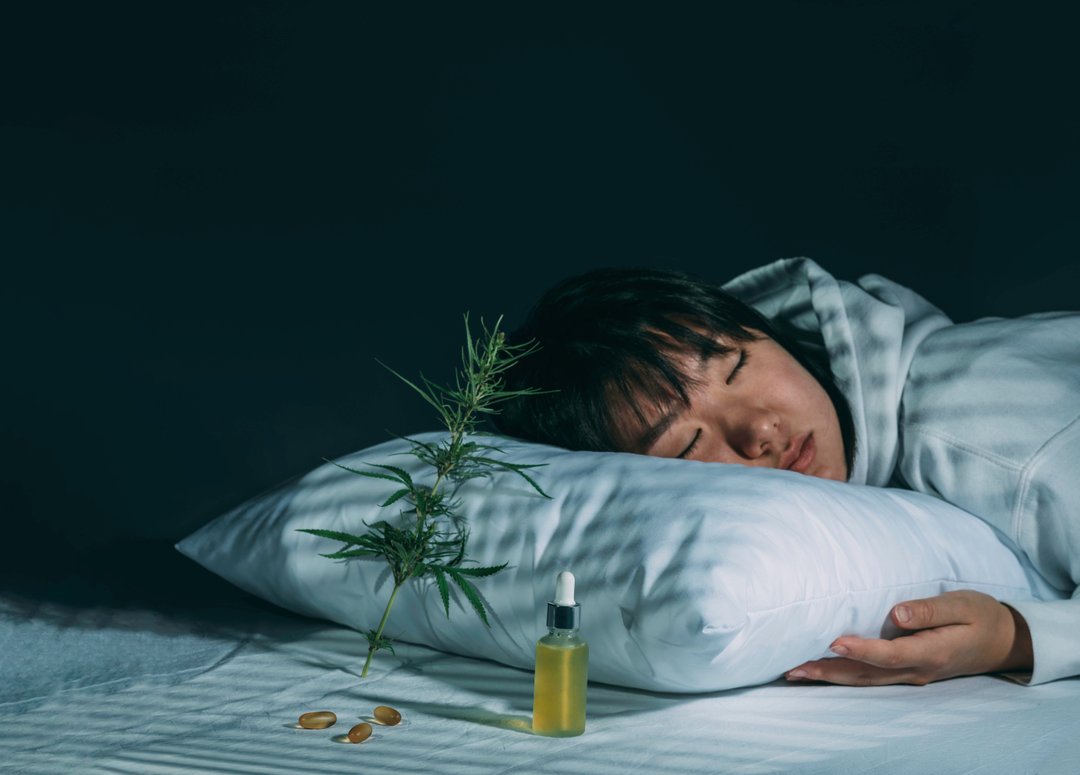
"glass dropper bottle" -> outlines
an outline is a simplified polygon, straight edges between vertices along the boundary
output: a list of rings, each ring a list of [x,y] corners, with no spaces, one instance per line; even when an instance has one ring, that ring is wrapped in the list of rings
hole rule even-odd
[[[585,727],[588,654],[588,645],[579,634],[580,606],[575,600],[575,578],[568,570],[558,573],[554,600],[548,603],[546,621],[549,633],[537,641],[534,683],[533,732],[548,736],[573,736],[583,734]]]

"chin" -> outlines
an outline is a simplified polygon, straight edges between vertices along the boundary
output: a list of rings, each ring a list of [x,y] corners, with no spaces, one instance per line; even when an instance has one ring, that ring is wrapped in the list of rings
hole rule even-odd
[[[827,468],[822,471],[812,474],[817,477],[834,481],[846,482],[848,478],[845,473],[838,472],[836,469]]]

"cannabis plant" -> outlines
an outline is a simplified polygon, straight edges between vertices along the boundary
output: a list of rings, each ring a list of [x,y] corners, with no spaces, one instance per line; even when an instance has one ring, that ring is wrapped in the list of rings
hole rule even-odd
[[[387,366],[388,370],[408,385],[436,410],[448,433],[436,444],[403,437],[411,446],[409,453],[435,470],[433,485],[416,482],[404,468],[386,464],[368,463],[372,470],[358,470],[337,463],[333,464],[357,475],[394,482],[399,487],[379,505],[384,508],[401,503],[399,519],[365,524],[367,531],[359,534],[317,529],[300,529],[306,533],[342,542],[344,546],[337,551],[320,555],[335,560],[383,558],[389,566],[394,585],[377,628],[366,633],[368,649],[361,676],[366,677],[374,653],[384,647],[393,653],[392,642],[383,633],[398,590],[410,579],[434,578],[446,615],[450,616],[450,583],[456,585],[484,624],[489,625],[485,605],[471,580],[499,573],[507,564],[479,567],[467,564],[468,528],[457,512],[461,504],[455,493],[462,482],[505,470],[520,476],[543,497],[549,497],[525,471],[538,466],[511,463],[498,458],[500,448],[482,441],[487,436],[476,429],[485,416],[497,413],[499,402],[542,392],[533,388],[505,390],[503,374],[517,362],[537,349],[535,343],[509,345],[500,329],[501,316],[490,331],[481,320],[482,336],[475,341],[465,314],[465,346],[461,352],[462,369],[455,372],[454,387],[436,385],[422,376],[418,385]]]

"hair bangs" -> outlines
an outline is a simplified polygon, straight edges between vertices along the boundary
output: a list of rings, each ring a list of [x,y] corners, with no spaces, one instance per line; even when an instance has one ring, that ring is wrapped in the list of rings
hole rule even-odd
[[[619,366],[609,372],[612,376],[603,383],[602,411],[604,434],[615,449],[631,450],[644,453],[648,445],[643,440],[647,438],[651,424],[677,406],[688,407],[694,390],[702,384],[701,366],[714,355],[727,349],[714,343],[707,347],[702,343],[686,342],[651,336],[652,343],[656,346],[623,361]]]

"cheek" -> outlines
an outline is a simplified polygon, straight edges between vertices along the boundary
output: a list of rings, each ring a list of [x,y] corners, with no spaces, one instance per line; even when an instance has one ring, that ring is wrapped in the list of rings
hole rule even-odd
[[[804,426],[812,427],[821,425],[822,418],[832,411],[832,404],[827,394],[814,377],[796,362],[793,362],[784,374],[762,386],[762,390],[769,390],[775,395],[789,417],[800,429]]]
[[[787,391],[786,395],[792,414],[791,418],[797,430],[813,429],[817,436],[823,467],[822,477],[842,481],[846,480],[846,463],[843,441],[835,408],[826,391],[812,375],[796,363],[799,377],[786,383],[797,388],[793,391]]]
[[[827,478],[831,478],[840,481],[846,481],[847,477],[846,457],[843,439],[835,407],[825,390],[818,385],[820,393],[818,403],[819,425],[825,454],[823,462],[827,463],[830,472]]]

